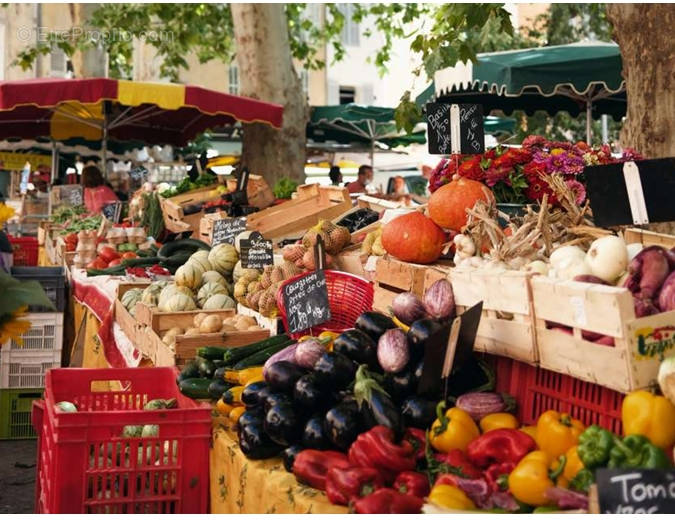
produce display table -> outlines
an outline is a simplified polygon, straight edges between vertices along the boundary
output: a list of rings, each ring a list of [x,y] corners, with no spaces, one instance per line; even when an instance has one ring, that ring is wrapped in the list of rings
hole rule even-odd
[[[231,513],[336,513],[343,514],[348,512],[348,507],[333,505],[329,502],[325,493],[298,483],[293,475],[285,471],[280,458],[255,461],[247,459],[240,450],[234,433],[221,427],[213,430],[213,444],[210,456],[210,512],[214,514]]]

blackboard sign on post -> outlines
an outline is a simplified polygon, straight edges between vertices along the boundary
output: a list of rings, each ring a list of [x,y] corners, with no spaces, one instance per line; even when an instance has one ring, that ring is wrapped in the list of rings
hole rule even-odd
[[[598,469],[595,474],[597,486],[599,509],[599,513],[628,514],[675,513],[675,469]]]
[[[478,104],[453,104],[431,103],[426,105],[427,133],[430,154],[482,154],[485,148],[484,139],[483,108]]]
[[[215,246],[222,243],[234,244],[234,241],[237,235],[246,230],[246,217],[241,217],[237,218],[226,218],[213,222],[211,245]]]
[[[243,268],[261,269],[268,265],[273,265],[274,261],[273,254],[273,242],[264,238],[259,232],[255,231],[246,239],[242,239],[240,243],[240,257]]]
[[[288,329],[291,333],[296,333],[331,320],[331,313],[324,270],[318,270],[304,275],[283,287],[283,301],[286,314]]]
[[[104,217],[113,223],[118,223],[120,222],[123,205],[122,201],[115,201],[104,205],[101,210]]]
[[[71,206],[79,206],[83,205],[82,190],[81,188],[74,188],[68,192],[68,200]]]

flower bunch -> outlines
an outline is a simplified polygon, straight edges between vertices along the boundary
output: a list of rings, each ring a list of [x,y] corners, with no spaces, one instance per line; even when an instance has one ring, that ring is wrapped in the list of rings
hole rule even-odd
[[[614,158],[608,145],[593,148],[584,142],[558,142],[550,141],[541,136],[532,135],[524,139],[521,148],[499,146],[479,155],[454,155],[441,161],[431,173],[430,188],[432,192],[452,180],[454,176],[464,177],[484,183],[491,188],[498,202],[522,204],[540,202],[546,193],[550,203],[556,204],[555,194],[541,176],[551,174],[561,175],[577,196],[577,203],[582,204],[586,197],[583,173],[585,167],[641,159],[640,155],[631,150],[626,150],[621,158]]]

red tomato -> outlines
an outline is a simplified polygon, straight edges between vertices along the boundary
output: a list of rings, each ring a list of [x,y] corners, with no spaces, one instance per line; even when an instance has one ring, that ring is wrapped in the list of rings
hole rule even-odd
[[[91,269],[104,269],[108,267],[108,263],[100,258],[101,257],[97,257],[93,260],[88,264],[87,264],[86,268]]]
[[[107,267],[112,267],[120,265],[122,263],[122,259],[118,258],[111,261],[107,264]]]
[[[130,259],[137,258],[137,254],[133,252],[126,252],[122,254],[121,257],[122,260],[126,259]]]
[[[113,248],[109,246],[104,246],[99,253],[99,257],[106,262],[110,262],[120,257],[119,253]]]

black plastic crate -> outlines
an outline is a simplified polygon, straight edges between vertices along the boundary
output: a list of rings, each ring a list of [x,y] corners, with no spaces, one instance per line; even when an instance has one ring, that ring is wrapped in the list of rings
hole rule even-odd
[[[63,267],[11,267],[11,276],[21,281],[33,280],[38,281],[42,286],[46,294],[55,306],[57,312],[64,312],[67,302],[66,281],[65,272]],[[52,312],[48,308],[40,306],[29,306],[29,312]]]

